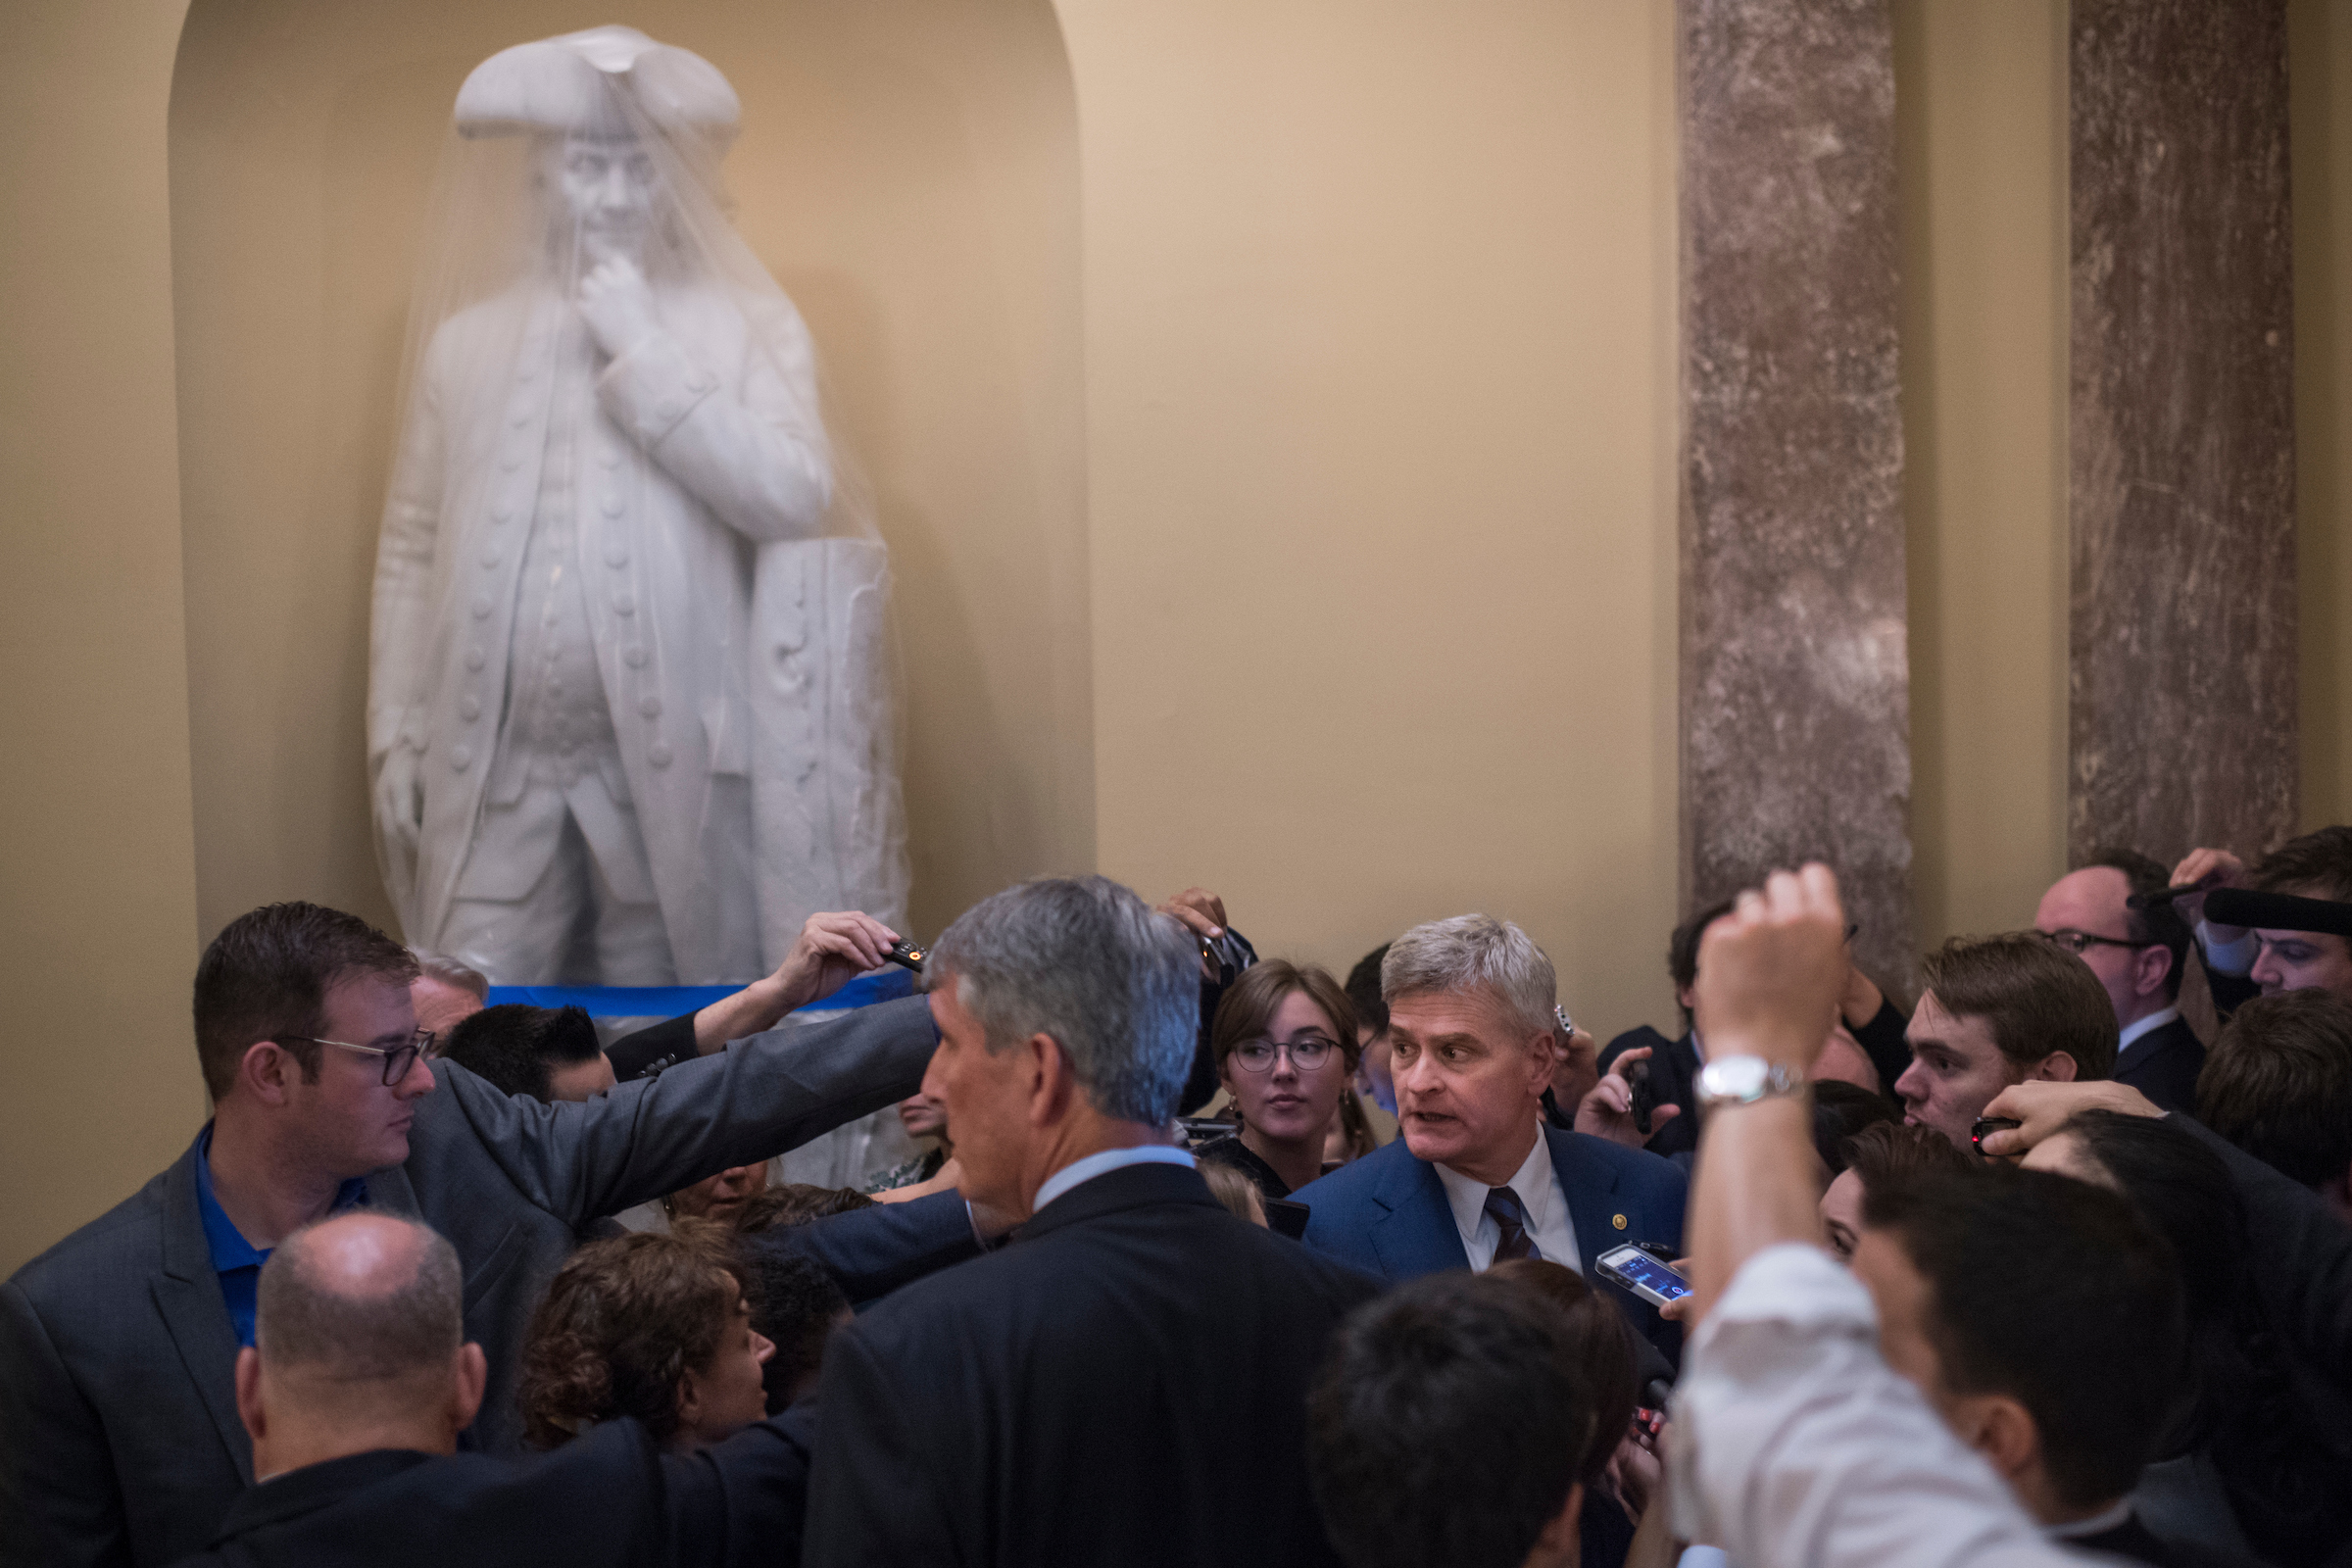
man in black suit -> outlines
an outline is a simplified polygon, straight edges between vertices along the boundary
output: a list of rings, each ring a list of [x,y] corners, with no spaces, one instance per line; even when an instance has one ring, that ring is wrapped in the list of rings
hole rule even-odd
[[[1305,1392],[1333,1325],[1378,1284],[1223,1210],[1166,1132],[1195,1054],[1200,948],[1127,889],[1100,877],[1031,882],[997,895],[961,916],[932,950],[926,981],[942,1039],[923,1087],[948,1109],[967,1197],[1031,1216],[1004,1249],[897,1293],[837,1337],[826,1355],[804,1561],[832,1568],[937,1563],[1049,1568],[1054,1564],[1326,1564],[1334,1562],[1305,1477]]]
[[[2171,881],[2164,867],[2150,858],[2128,850],[2107,850],[2052,884],[2035,910],[2034,929],[2043,939],[2081,957],[2102,984],[2114,1008],[2120,1033],[2112,1079],[2134,1087],[2164,1110],[2194,1110],[2197,1079],[2207,1053],[2180,1013],[2178,999],[2191,932],[2170,900],[2159,899]]]
[[[521,1427],[513,1396],[526,1318],[586,1221],[782,1151],[912,1093],[936,1036],[919,998],[864,1008],[838,1022],[770,1033],[578,1103],[544,1104],[501,1093],[459,1065],[425,1061],[408,989],[416,965],[406,950],[351,915],[301,904],[270,906],[233,921],[206,951],[194,987],[196,1044],[216,1111],[187,1152],[141,1192],[26,1264],[0,1288],[0,1565],[162,1564],[200,1547],[254,1470],[231,1381],[239,1344],[252,1344],[256,1280],[270,1249],[303,1225],[354,1206],[421,1217],[452,1242],[464,1266],[466,1330],[488,1354],[487,1391],[471,1441],[490,1452],[516,1446]],[[971,1221],[961,1200],[946,1195],[895,1206],[890,1224],[936,1227],[895,1250],[934,1261],[972,1250]],[[839,953],[813,940],[799,952],[808,997],[828,994],[879,955]]]
[[[274,1250],[257,1285],[257,1345],[240,1351],[234,1377],[237,1411],[250,1436],[259,1482],[231,1504],[208,1550],[184,1560],[182,1568],[334,1568],[345,1565],[564,1563],[569,1568],[645,1564],[724,1565],[791,1561],[798,1544],[807,1478],[807,1416],[764,1421],[690,1455],[665,1454],[637,1421],[605,1422],[547,1456],[521,1460],[454,1451],[483,1396],[486,1363],[480,1346],[462,1342],[461,1266],[454,1248],[425,1226],[393,1216],[350,1213],[298,1230]]]

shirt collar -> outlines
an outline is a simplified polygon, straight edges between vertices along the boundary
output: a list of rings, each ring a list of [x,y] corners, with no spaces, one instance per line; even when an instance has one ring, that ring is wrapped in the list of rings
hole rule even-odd
[[[2044,1527],[2044,1536],[2055,1541],[2079,1540],[2100,1535],[2122,1527],[2131,1519],[2132,1511],[2131,1499],[2127,1496],[2102,1512],[2083,1519]]]
[[[1164,1145],[1148,1145],[1102,1151],[1071,1162],[1054,1173],[1041,1185],[1031,1204],[1033,1212],[1041,1211],[1058,1197],[1093,1178],[1124,1166],[1146,1163],[1165,1163],[1193,1167],[1197,1161],[1189,1152]]]
[[[2124,1028],[2120,1034],[2118,1050],[2119,1055],[2140,1038],[2180,1017],[2180,1013],[2177,1004],[2146,1016]]]
[[[213,1266],[218,1274],[244,1267],[259,1267],[266,1263],[270,1251],[254,1248],[228,1218],[216,1198],[208,1160],[214,1130],[209,1123],[200,1136],[196,1161],[196,1188],[201,1218]],[[329,1212],[336,1213],[368,1203],[368,1196],[365,1177],[345,1180],[339,1186]]]
[[[1527,1213],[1526,1227],[1531,1235],[1546,1222],[1554,1184],[1549,1163],[1549,1146],[1542,1128],[1538,1127],[1534,1144],[1518,1171],[1506,1183],[1519,1198]],[[1432,1167],[1438,1172],[1462,1236],[1475,1236],[1484,1214],[1489,1186],[1438,1162]]]

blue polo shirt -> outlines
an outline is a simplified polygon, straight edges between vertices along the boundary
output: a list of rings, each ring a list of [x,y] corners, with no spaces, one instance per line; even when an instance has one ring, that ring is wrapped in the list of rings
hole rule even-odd
[[[201,1220],[226,1307],[241,1347],[254,1346],[259,1274],[270,1251],[254,1248],[233,1225],[215,1198],[208,1157],[214,1129],[208,1124],[201,1136],[197,1152],[196,1182]],[[330,1213],[368,1204],[368,1197],[365,1178],[353,1178],[340,1183]]]

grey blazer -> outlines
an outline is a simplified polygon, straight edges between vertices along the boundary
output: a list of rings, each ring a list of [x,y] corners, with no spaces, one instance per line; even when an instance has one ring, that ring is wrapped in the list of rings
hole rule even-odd
[[[514,1388],[529,1316],[584,1222],[687,1186],[727,1167],[761,1160],[915,1092],[937,1040],[924,998],[868,1006],[835,1022],[775,1030],[580,1103],[546,1103],[503,1094],[460,1066],[435,1062],[436,1090],[416,1100],[408,1161],[367,1177],[370,1205],[418,1217],[451,1239],[464,1266],[466,1334],[486,1350],[490,1382],[471,1439],[483,1450],[514,1450],[520,1439]],[[192,1148],[139,1193],[24,1266],[0,1290],[0,1565],[158,1564],[203,1549],[252,1476],[250,1444],[234,1406],[235,1341],[198,1214]]]

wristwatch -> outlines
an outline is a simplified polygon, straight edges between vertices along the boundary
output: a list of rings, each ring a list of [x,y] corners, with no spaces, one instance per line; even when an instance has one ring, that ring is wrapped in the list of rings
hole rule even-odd
[[[1804,1092],[1808,1083],[1799,1071],[1755,1055],[1732,1055],[1706,1061],[1701,1067],[1695,1079],[1695,1099],[1699,1109],[1752,1103],[1765,1099],[1795,1096]]]

